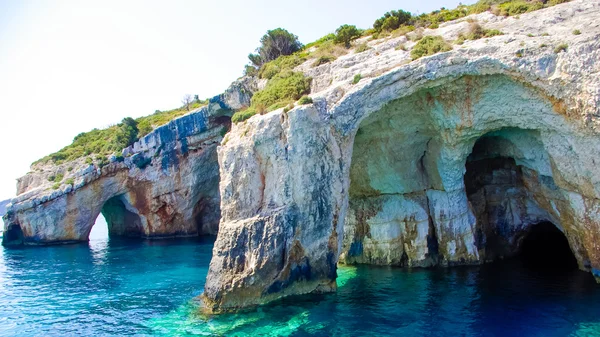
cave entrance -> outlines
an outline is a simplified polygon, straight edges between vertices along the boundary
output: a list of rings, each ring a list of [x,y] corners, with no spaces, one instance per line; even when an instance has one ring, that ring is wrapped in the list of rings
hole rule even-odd
[[[542,222],[532,226],[523,239],[520,248],[519,256],[526,266],[533,269],[558,270],[572,270],[578,267],[576,259],[572,252],[567,239],[563,233],[555,225],[550,222]]]
[[[475,142],[472,152],[467,158],[464,182],[468,200],[477,219],[476,244],[486,262],[515,257],[521,258],[527,268],[561,270],[577,267],[577,263],[568,241],[555,219],[537,203],[535,196],[536,191],[531,189],[538,177],[545,182],[548,189],[552,191],[553,180],[547,171],[547,155],[536,131],[517,129],[503,129],[482,136]]]
[[[20,225],[16,224],[12,224],[14,225],[9,226],[7,230],[3,233],[4,239],[3,237],[4,244],[9,245],[18,244],[22,244],[23,242],[23,233]]]
[[[97,219],[87,239],[93,236],[91,234],[93,231],[94,237],[105,235],[109,237],[118,237],[139,238],[143,237],[144,233],[141,219],[136,209],[132,206],[124,195],[120,195],[111,198],[105,202]]]

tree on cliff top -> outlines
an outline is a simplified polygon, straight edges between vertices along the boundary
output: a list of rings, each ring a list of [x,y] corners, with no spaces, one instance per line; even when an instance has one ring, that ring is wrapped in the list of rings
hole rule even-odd
[[[297,36],[282,28],[279,28],[270,30],[260,39],[261,46],[256,49],[256,54],[251,54],[248,56],[251,63],[257,67],[259,67],[268,62],[274,60],[283,55],[289,55],[301,49],[302,45],[299,41]]]
[[[116,136],[115,142],[118,149],[122,149],[131,145],[138,140],[138,122],[130,117],[125,117],[122,121],[117,131]]]

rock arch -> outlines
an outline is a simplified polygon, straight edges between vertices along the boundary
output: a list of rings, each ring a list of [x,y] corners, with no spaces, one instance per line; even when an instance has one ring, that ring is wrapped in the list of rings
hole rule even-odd
[[[145,236],[144,228],[146,220],[144,216],[140,216],[139,211],[132,206],[130,201],[126,194],[120,194],[122,195],[115,196],[107,200],[102,207],[101,212],[107,223],[109,236],[131,237],[140,238]],[[88,232],[88,238],[91,231],[91,226]]]
[[[132,236],[153,239],[217,234],[219,211],[219,171],[216,149],[230,123],[229,109],[217,96],[210,107],[204,107],[158,128],[125,150],[123,160],[113,159],[107,166],[99,167],[85,163],[83,158],[74,163],[67,163],[52,169],[65,171],[64,181],[71,181],[68,185],[63,184],[56,190],[45,176],[43,167],[19,180],[19,196],[13,200],[4,219],[5,229],[18,225],[22,230],[23,240],[13,242],[3,241],[4,245],[17,244],[35,245],[68,243],[87,241],[92,227],[101,212],[105,215],[111,235]]]
[[[471,152],[478,139],[515,131],[510,141],[532,139],[538,147],[521,148],[522,153],[514,153],[524,170],[535,163],[527,187],[541,220],[551,220],[563,227],[581,268],[600,275],[600,251],[593,242],[600,232],[600,219],[595,211],[600,190],[593,162],[581,159],[597,157],[600,146],[599,138],[585,130],[580,122],[569,117],[562,101],[547,94],[546,88],[526,82],[527,74],[517,76],[492,59],[481,59],[468,64],[452,62],[440,63],[433,59],[428,64],[430,78],[424,78],[419,64],[412,64],[374,80],[346,96],[332,107],[326,107],[326,101],[316,101],[315,107],[301,107],[286,113],[276,113],[252,119],[231,131],[229,143],[218,151],[221,168],[222,218],[203,298],[208,311],[223,311],[266,302],[285,295],[335,290],[336,262],[391,264],[412,266],[478,264],[494,258],[490,248],[482,245],[483,230],[477,220],[481,218],[467,196],[464,177]]]

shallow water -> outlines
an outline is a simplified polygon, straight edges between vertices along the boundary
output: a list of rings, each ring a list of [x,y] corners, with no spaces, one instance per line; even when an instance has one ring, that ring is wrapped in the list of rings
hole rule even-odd
[[[517,261],[478,267],[426,270],[408,270],[362,266],[357,268],[341,266],[338,279],[339,291],[335,294],[289,298],[248,313],[221,316],[206,320],[196,314],[196,304],[191,300],[202,291],[213,244],[211,239],[157,241],[130,241],[101,239],[91,239],[90,244],[12,249],[0,248],[0,335],[38,336],[103,335],[151,335],[298,336],[377,336],[382,335],[429,336],[600,336],[600,289],[589,274],[577,271],[559,274],[527,270]]]

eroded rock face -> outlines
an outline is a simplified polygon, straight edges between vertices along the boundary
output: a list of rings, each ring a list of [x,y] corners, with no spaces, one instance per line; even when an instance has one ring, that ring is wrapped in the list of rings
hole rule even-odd
[[[336,262],[416,266],[475,264],[514,254],[530,227],[541,221],[550,221],[564,232],[580,267],[600,278],[600,178],[595,161],[600,153],[599,121],[600,111],[600,26],[591,24],[585,33],[576,37],[570,32],[582,22],[594,22],[600,14],[600,3],[575,1],[515,18],[499,18],[487,13],[479,16],[491,28],[501,28],[506,35],[470,42],[452,51],[411,62],[401,61],[408,53],[389,46],[393,41],[386,42],[362,62],[363,54],[347,55],[313,72],[314,104],[296,108],[286,113],[280,110],[235,125],[219,149],[222,218],[203,298],[207,311],[220,312],[258,304],[287,295],[335,290]],[[443,35],[454,36],[468,25],[460,22],[442,26]],[[352,86],[350,69],[357,69],[372,76]],[[570,42],[567,52],[556,53],[545,45],[566,40]],[[540,33],[538,38],[527,37],[530,29]],[[555,34],[549,37],[541,33],[546,30]]]
[[[246,97],[236,91],[248,83],[232,87],[227,94],[213,98],[207,107],[201,108],[158,128],[123,151],[124,161],[112,158],[111,163],[101,168],[86,163],[82,160],[39,169],[18,180],[19,195],[13,200],[4,219],[4,231],[10,235],[4,235],[3,244],[51,244],[87,241],[91,229],[100,213],[106,218],[110,235],[149,238],[158,238],[192,236],[217,233],[220,215],[219,180],[219,171],[216,148],[230,126],[231,109],[227,103],[244,104]],[[48,176],[58,174],[65,175],[63,182],[72,179],[72,184],[62,184],[59,189],[54,190]]]

